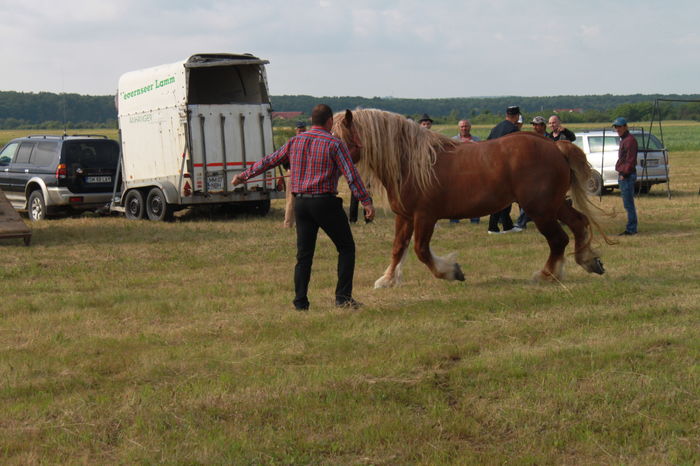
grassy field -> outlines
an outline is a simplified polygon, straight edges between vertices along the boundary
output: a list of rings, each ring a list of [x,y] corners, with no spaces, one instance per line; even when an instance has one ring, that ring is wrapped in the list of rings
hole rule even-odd
[[[486,236],[486,225],[439,223],[432,246],[437,255],[456,251],[468,281],[461,284],[436,280],[412,253],[406,263],[403,285],[393,289],[371,289],[388,264],[394,230],[391,215],[380,212],[375,223],[353,226],[358,251],[355,296],[367,305],[359,312],[336,310],[332,305],[336,254],[331,242],[321,234],[310,288],[311,310],[302,314],[291,310],[295,233],[282,228],[282,203],[276,200],[267,218],[187,213],[172,224],[88,216],[32,223],[32,245],[25,248],[20,240],[0,240],[0,463],[5,464],[70,463],[111,464],[152,463],[317,464],[700,464],[700,195],[700,151],[672,152],[672,197],[668,199],[663,184],[637,200],[641,234],[599,247],[608,273],[602,277],[587,274],[569,259],[563,284],[538,286],[528,280],[547,258],[545,241],[532,227],[517,235]],[[601,206],[619,215],[601,220],[609,233],[622,231],[625,220],[619,195],[603,196]]]

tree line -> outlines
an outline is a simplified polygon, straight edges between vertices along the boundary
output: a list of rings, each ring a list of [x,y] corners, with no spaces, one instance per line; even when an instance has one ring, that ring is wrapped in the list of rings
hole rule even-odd
[[[427,99],[410,99],[387,97],[317,97],[305,95],[293,95],[271,96],[273,111],[304,111],[303,118],[307,118],[311,108],[321,102],[329,104],[334,110],[361,108],[376,108],[394,112],[418,119],[425,112],[437,123],[452,124],[463,118],[468,118],[475,124],[491,124],[501,120],[506,108],[511,105],[518,105],[526,116],[542,115],[546,118],[557,110],[563,110],[560,114],[565,122],[608,122],[617,116],[625,116],[631,121],[647,121],[651,119],[655,100],[660,98],[673,99],[700,100],[700,95],[650,95],[636,94],[627,96],[609,95],[534,97],[520,97],[516,96]],[[92,96],[66,93],[58,94],[46,92],[32,93],[9,91],[0,91],[0,129],[113,128],[117,128],[117,115],[113,96]],[[684,103],[662,102],[659,107],[662,119],[700,120],[700,103]]]

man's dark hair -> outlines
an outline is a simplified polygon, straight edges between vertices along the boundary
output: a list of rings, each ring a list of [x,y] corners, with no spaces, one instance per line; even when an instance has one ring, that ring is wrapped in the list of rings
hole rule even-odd
[[[332,109],[328,105],[324,104],[317,104],[313,109],[311,115],[311,121],[314,126],[324,126],[326,123],[333,115]]]

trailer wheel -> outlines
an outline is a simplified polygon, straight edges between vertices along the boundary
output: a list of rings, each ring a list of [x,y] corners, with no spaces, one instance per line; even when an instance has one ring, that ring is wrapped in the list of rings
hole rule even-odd
[[[125,214],[127,219],[134,220],[138,220],[143,218],[144,214],[144,201],[142,193],[136,189],[132,189],[126,194],[125,199]]]
[[[168,205],[164,193],[160,188],[154,187],[149,192],[146,204],[146,212],[149,219],[153,221],[167,221],[172,219],[173,215],[173,210],[172,206]]]

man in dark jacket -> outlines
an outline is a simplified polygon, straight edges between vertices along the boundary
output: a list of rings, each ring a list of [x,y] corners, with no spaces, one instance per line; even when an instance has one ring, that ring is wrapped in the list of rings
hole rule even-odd
[[[562,126],[561,121],[558,115],[552,115],[549,119],[548,124],[552,132],[546,134],[547,137],[553,140],[557,141],[561,140],[573,142],[577,139],[574,133],[568,129]]]
[[[636,174],[636,170],[638,146],[636,139],[630,133],[628,129],[627,120],[622,117],[617,117],[612,124],[620,137],[618,157],[615,168],[619,175],[618,180],[624,207],[627,213],[627,222],[626,229],[619,235],[635,235],[637,232],[637,218],[634,197],[635,183],[637,178]]]
[[[523,231],[518,227],[514,227],[510,214],[512,204],[509,204],[505,209],[490,215],[489,222],[488,233],[493,234],[517,232]],[[498,138],[514,132],[518,131],[517,123],[520,116],[520,110],[518,106],[509,106],[506,111],[506,116],[505,120],[496,125],[491,131],[488,137],[489,140]],[[503,226],[503,232],[499,231],[498,223],[501,222]]]

